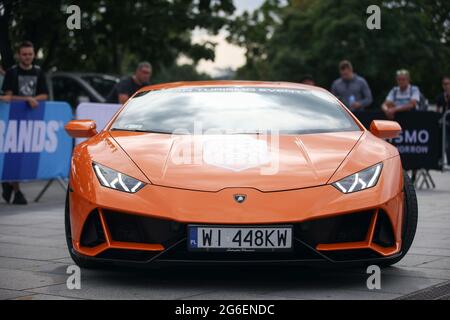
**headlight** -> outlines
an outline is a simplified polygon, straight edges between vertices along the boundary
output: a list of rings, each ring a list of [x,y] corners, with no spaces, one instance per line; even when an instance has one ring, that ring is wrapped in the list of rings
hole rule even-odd
[[[93,168],[99,181],[102,186],[130,193],[134,193],[138,191],[145,186],[145,183],[133,178],[129,176],[106,167],[96,163],[93,163]]]
[[[367,189],[372,187],[376,185],[382,169],[382,162],[373,166],[338,181],[332,184],[335,187],[339,190],[344,193],[350,193],[359,191]]]

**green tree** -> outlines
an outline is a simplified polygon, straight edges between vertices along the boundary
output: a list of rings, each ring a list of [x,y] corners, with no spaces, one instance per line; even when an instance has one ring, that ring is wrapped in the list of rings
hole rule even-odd
[[[250,80],[255,79],[266,79],[270,77],[269,63],[267,59],[268,46],[275,29],[278,25],[283,8],[280,0],[266,0],[259,9],[250,13],[246,11],[240,16],[237,17],[227,25],[229,35],[227,40],[246,49],[246,57],[247,63],[242,68],[238,69],[236,76],[240,79]]]
[[[175,64],[178,56],[182,54],[192,59],[195,63],[202,59],[214,59],[214,43],[195,44],[191,43],[191,32],[196,28],[204,28],[213,33],[217,33],[235,10],[232,0],[157,0],[143,1],[91,0],[0,0],[0,52],[4,67],[10,66],[13,60],[12,56],[13,48],[23,39],[31,40],[42,54],[41,64],[46,69],[55,68],[67,71],[90,71],[120,73],[131,71],[139,60],[148,60],[152,62],[156,70],[170,67]],[[72,4],[79,5],[82,14],[81,30],[68,30],[66,26],[66,7]]]
[[[175,64],[169,67],[165,67],[161,68],[159,72],[155,76],[152,80],[156,83],[172,82],[179,81],[187,81],[185,80],[194,81],[211,80],[210,76],[206,74],[197,72],[194,66],[189,64],[177,65]]]
[[[338,76],[337,65],[340,60],[347,59],[352,60],[356,71],[367,79],[375,96],[374,108],[378,106],[394,83],[395,69],[404,68],[411,70],[413,82],[418,85],[427,97],[433,98],[440,89],[439,77],[450,69],[450,2],[437,0],[432,2],[424,0],[395,1],[351,0],[290,0],[287,5],[272,7],[270,15],[276,15],[276,19],[250,20],[251,29],[266,29],[266,38],[262,40],[262,35],[255,36],[248,31],[248,27],[237,26],[232,40],[236,43],[257,42],[259,53],[257,57],[248,56],[247,64],[237,73],[239,77],[246,78],[251,77],[276,80],[299,81],[302,74],[312,74],[319,85],[329,88],[333,80]],[[381,30],[368,30],[366,26],[366,8],[374,3],[381,7]],[[267,10],[264,6],[252,15],[264,17]],[[265,5],[272,3],[274,1],[266,1]]]

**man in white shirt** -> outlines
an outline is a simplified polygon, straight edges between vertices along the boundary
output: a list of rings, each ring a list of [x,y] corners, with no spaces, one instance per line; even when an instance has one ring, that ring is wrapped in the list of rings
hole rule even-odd
[[[396,79],[398,86],[392,88],[387,97],[381,108],[384,112],[387,118],[392,120],[397,112],[411,111],[415,110],[420,100],[420,91],[417,86],[410,85],[410,76],[409,71],[403,69],[396,72]]]

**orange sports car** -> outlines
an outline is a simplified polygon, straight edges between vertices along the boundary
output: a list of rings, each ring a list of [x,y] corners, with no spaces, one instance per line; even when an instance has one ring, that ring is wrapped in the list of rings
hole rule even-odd
[[[412,244],[416,229],[418,210],[414,187],[404,172],[397,149],[383,139],[396,137],[402,129],[395,121],[373,121],[368,131],[337,98],[321,88],[291,83],[269,82],[215,81],[211,82],[183,82],[148,86],[139,91],[118,111],[105,128],[98,132],[93,120],[73,120],[65,127],[70,136],[89,138],[74,148],[71,167],[65,214],[67,242],[71,257],[81,268],[105,264],[202,263],[302,263],[367,264],[390,265],[403,258]]]

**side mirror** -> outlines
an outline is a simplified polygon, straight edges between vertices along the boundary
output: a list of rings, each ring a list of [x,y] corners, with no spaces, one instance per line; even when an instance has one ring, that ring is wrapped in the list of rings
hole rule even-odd
[[[402,129],[398,122],[394,121],[382,120],[373,120],[370,126],[370,132],[376,136],[380,138],[386,139],[395,138],[401,133]]]
[[[76,138],[88,138],[93,136],[97,134],[96,125],[95,121],[91,120],[73,120],[68,122],[65,126],[66,131],[71,137]]]

